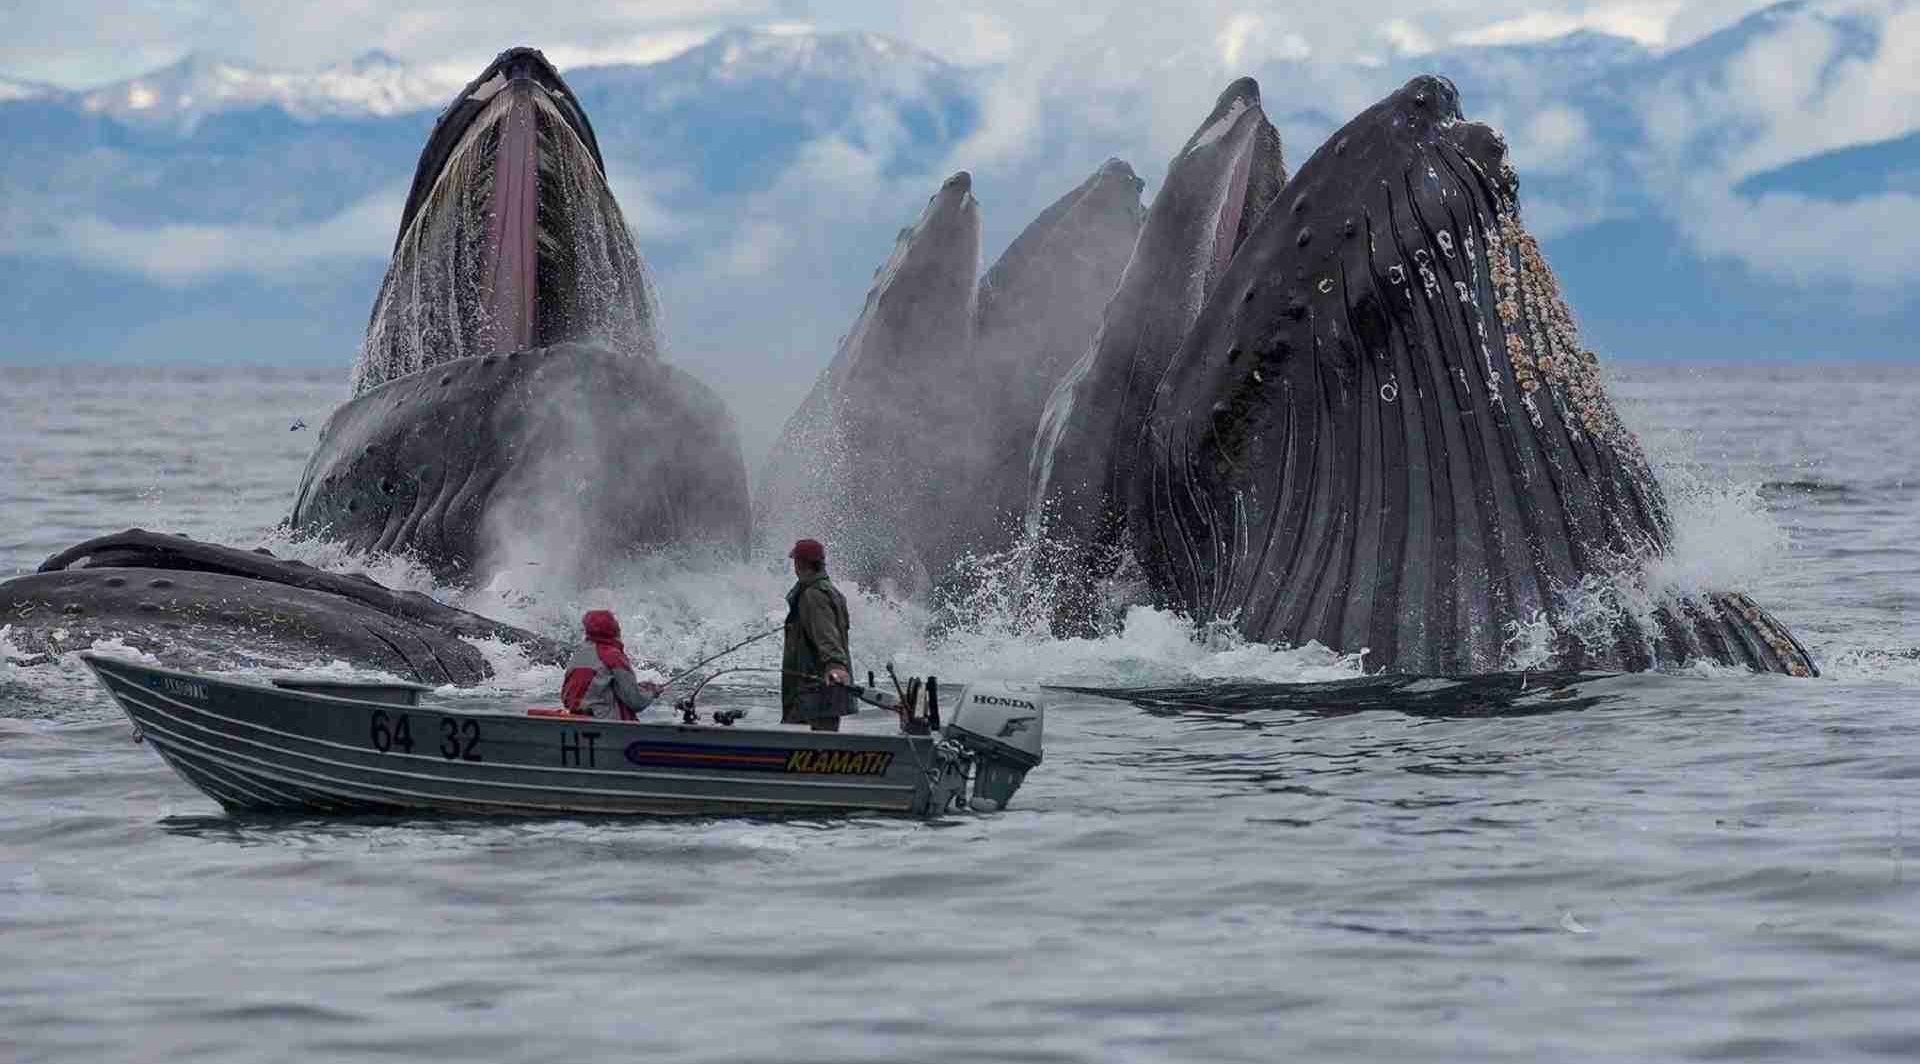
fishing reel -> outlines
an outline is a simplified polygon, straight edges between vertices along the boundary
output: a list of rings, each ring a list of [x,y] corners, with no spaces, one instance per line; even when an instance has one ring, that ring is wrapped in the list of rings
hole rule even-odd
[[[700,722],[693,694],[674,703],[674,709],[680,712],[683,724],[692,725]],[[711,715],[712,723],[724,726],[731,726],[747,715],[747,710],[743,708],[716,710]]]
[[[890,662],[886,670],[895,689],[894,695],[879,689],[870,671],[866,689],[854,688],[856,698],[878,707],[898,714],[902,733],[910,735],[928,735],[941,729],[939,706],[939,680],[931,675],[923,682],[920,677],[911,677],[903,687]]]

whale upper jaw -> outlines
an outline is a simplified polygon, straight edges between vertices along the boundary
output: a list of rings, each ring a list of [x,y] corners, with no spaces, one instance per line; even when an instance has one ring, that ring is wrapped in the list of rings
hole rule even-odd
[[[560,115],[604,177],[605,165],[590,120],[557,70],[538,49],[520,46],[502,52],[443,108],[417,162],[414,177],[395,238],[394,248],[397,252],[418,211],[430,193],[455,150],[473,124],[501,92],[510,86],[539,91]]]
[[[388,271],[374,302],[351,382],[356,396],[389,380],[461,358],[502,354],[570,342],[593,342],[635,357],[653,359],[659,351],[657,296],[650,274],[609,187],[591,124],[559,73],[535,50],[513,48],[488,65],[443,111],[421,154]]]

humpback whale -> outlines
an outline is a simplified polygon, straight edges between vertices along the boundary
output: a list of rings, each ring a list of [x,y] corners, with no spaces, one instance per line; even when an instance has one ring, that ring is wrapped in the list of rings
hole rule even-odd
[[[930,572],[917,550],[918,517],[926,512],[938,489],[942,452],[930,443],[930,429],[949,414],[936,390],[952,382],[970,346],[975,280],[979,263],[980,219],[968,172],[946,178],[914,225],[899,231],[893,253],[878,271],[864,307],[827,368],[786,425],[759,478],[756,521],[775,543],[794,530],[830,543],[837,571],[858,582],[916,592],[930,585]]]
[[[442,111],[419,159],[389,263],[352,376],[353,395],[322,427],[286,524],[358,549],[410,554],[443,579],[479,582],[521,560],[538,560],[544,581],[589,580],[633,551],[661,546],[713,547],[738,556],[748,548],[751,517],[745,469],[733,420],[716,394],[661,358],[652,283],[611,193],[592,127],[558,73],[536,50],[517,47],[501,54]],[[519,644],[534,660],[558,662],[563,651],[535,635],[352,576],[325,573],[264,554],[133,531],[86,542],[49,559],[40,572],[0,584],[0,617],[22,648],[48,653],[115,636],[177,665],[350,663],[435,683],[472,684],[487,677],[487,663],[465,639],[488,638]]]
[[[653,285],[608,186],[592,126],[557,71],[536,51],[517,47],[496,58],[441,114],[421,154],[388,271],[379,291],[352,378],[355,396],[328,419],[303,477],[288,522],[360,549],[410,552],[441,578],[481,580],[516,561],[539,560],[550,578],[589,579],[631,550],[704,543],[738,555],[747,549],[751,520],[745,468],[734,423],[723,402],[702,383],[661,360]]]
[[[976,387],[958,394],[973,407],[962,421],[965,467],[957,493],[968,505],[949,509],[946,540],[930,547],[936,558],[951,560],[969,552],[979,556],[1007,549],[1027,507],[1024,483],[1035,423],[1054,384],[1084,353],[1139,238],[1145,214],[1139,199],[1145,183],[1120,159],[1110,158],[1085,181],[1046,209],[1017,236],[977,286],[973,365]]]
[[[263,549],[250,551],[134,529],[86,541],[48,558],[36,573],[0,584],[0,619],[19,649],[34,653],[55,653],[90,646],[95,639],[118,639],[183,667],[277,666],[344,660],[434,684],[474,684],[488,677],[488,664],[465,638],[494,639],[521,647],[530,660],[559,665],[569,649],[539,635],[448,606],[420,593],[392,591],[360,575],[342,575],[274,557]]]
[[[1047,398],[1025,483],[1028,530],[1043,535],[1050,548],[1037,556],[1041,579],[1052,587],[1056,627],[1064,633],[1089,634],[1098,626],[1095,582],[1116,570],[1125,547],[1123,506],[1134,474],[1132,438],[1165,371],[1228,263],[1287,179],[1280,138],[1262,110],[1258,84],[1242,77],[1222,91],[1214,108],[1170,162],[1116,290],[1103,310],[1097,337]]]
[[[1466,675],[1503,669],[1507,639],[1539,617],[1553,624],[1555,664],[1563,668],[1635,670],[1700,658],[1804,676],[1814,663],[1786,629],[1744,595],[1714,592],[1633,609],[1632,595],[1586,619],[1580,606],[1666,549],[1672,537],[1666,502],[1636,439],[1619,417],[1537,242],[1520,222],[1517,178],[1497,133],[1465,119],[1450,81],[1421,76],[1355,118],[1309,158],[1237,250],[1153,388],[1150,402],[1119,414],[1121,440],[1098,471],[1121,500],[1125,532],[1157,596],[1203,622],[1227,621],[1251,639],[1365,652],[1369,671]],[[1062,472],[1061,441],[1107,431],[1099,405],[1075,403],[1055,433],[1039,437],[1035,465]],[[1128,376],[1139,360],[1119,350],[1120,365],[1088,371]]]
[[[1141,181],[1126,163],[1111,158],[1027,225],[985,275],[978,278],[980,223],[968,173],[955,174],[930,200],[917,223],[901,232],[892,257],[879,271],[862,313],[804,403],[791,419],[762,474],[757,510],[762,526],[814,529],[835,546],[836,567],[853,578],[919,592],[947,578],[960,558],[1002,551],[1011,543],[1025,510],[1024,476],[1035,422],[1052,384],[1085,349],[1136,242],[1142,220]]]

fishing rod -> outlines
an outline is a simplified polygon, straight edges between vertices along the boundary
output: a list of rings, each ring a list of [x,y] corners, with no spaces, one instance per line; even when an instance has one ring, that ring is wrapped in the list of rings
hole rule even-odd
[[[760,640],[782,631],[785,623],[751,636],[705,658],[673,676],[660,686],[660,691],[664,692],[668,688],[698,671],[715,660]]]
[[[828,686],[834,682],[820,675],[781,668],[740,666],[718,670],[702,679],[685,697],[673,704],[690,724],[696,719],[696,698],[704,687],[721,676],[736,673],[774,673],[783,676],[792,676]],[[836,685],[845,687],[853,697],[876,707],[898,713],[901,709],[901,702],[883,691],[871,689],[849,683]],[[716,721],[730,724],[732,720],[719,720],[720,714],[716,713]],[[739,710],[731,719],[738,719]]]

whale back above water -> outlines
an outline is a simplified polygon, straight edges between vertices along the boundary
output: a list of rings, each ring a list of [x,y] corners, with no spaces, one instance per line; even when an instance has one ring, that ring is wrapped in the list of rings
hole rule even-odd
[[[275,557],[263,549],[249,551],[136,528],[88,540],[48,558],[35,573],[7,581],[0,602],[0,622],[21,651],[52,654],[88,647],[97,639],[113,639],[179,667],[318,666],[344,661],[432,685],[478,683],[490,675],[489,665],[468,639],[497,640],[520,647],[530,661],[559,665],[570,649],[541,636],[439,603],[422,593],[391,590],[360,574],[342,574]]]

